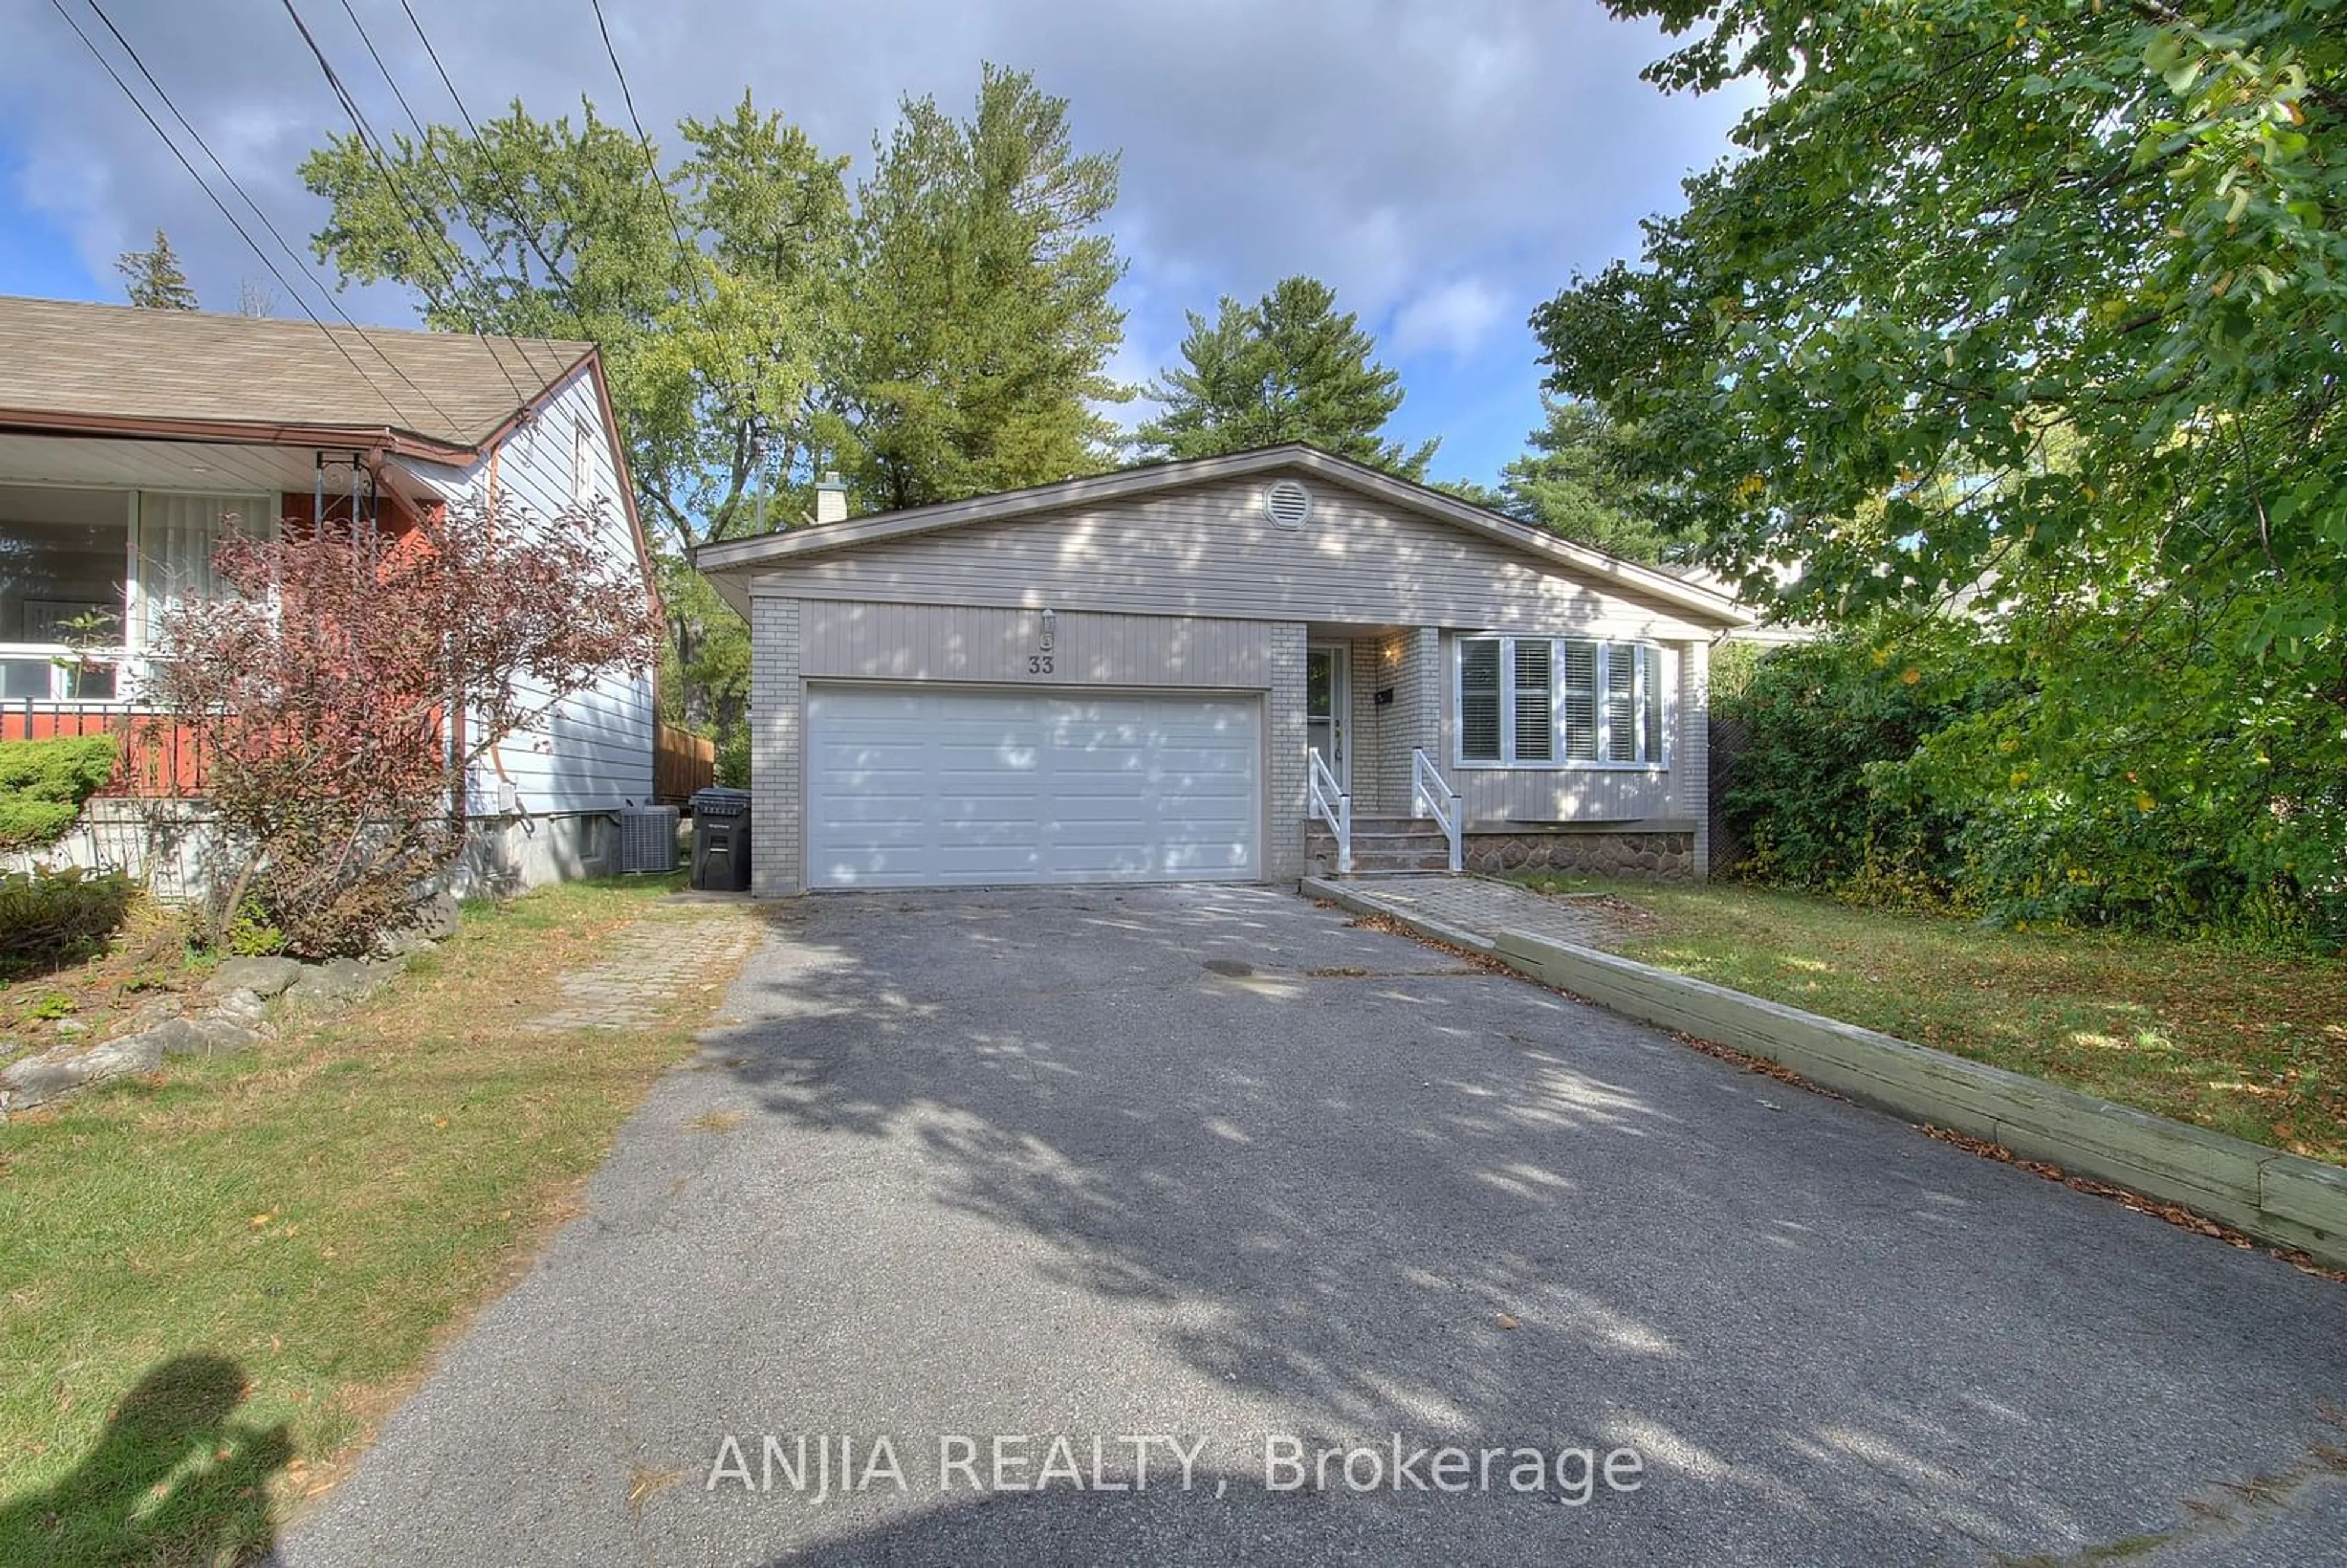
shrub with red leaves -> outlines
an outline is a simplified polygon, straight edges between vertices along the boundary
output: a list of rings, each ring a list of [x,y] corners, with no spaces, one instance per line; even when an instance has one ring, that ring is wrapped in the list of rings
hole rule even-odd
[[[614,673],[649,668],[657,650],[657,620],[641,573],[598,542],[606,524],[596,511],[575,510],[541,519],[511,504],[458,503],[431,509],[412,529],[395,535],[335,523],[269,539],[230,538],[213,560],[223,596],[179,603],[161,614],[148,696],[194,733],[222,844],[216,930],[254,905],[292,951],[313,956],[360,951],[410,916],[421,883],[450,866],[464,849],[466,772],[495,743],[542,727],[559,702]]]

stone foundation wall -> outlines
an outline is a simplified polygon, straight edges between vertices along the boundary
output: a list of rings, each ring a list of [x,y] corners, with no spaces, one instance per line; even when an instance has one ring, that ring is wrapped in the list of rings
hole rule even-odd
[[[1462,856],[1466,870],[1491,875],[1542,870],[1616,878],[1692,882],[1697,876],[1694,833],[1683,832],[1569,833],[1471,830],[1463,836]]]

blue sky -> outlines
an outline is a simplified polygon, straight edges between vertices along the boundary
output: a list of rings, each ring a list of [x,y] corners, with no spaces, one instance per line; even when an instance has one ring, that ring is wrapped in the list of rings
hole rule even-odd
[[[656,139],[681,115],[722,113],[745,87],[861,165],[904,92],[966,105],[983,59],[1033,70],[1043,88],[1070,98],[1080,148],[1122,150],[1122,195],[1110,222],[1132,267],[1119,295],[1129,319],[1116,373],[1138,383],[1174,357],[1186,310],[1209,312],[1222,293],[1252,299],[1293,272],[1323,277],[1375,335],[1409,395],[1392,431],[1408,442],[1440,436],[1435,476],[1490,480],[1538,419],[1538,365],[1525,315],[1573,276],[1636,251],[1639,218],[1676,205],[1678,179],[1722,155],[1741,99],[1665,97],[1636,78],[1665,41],[1583,0],[865,0],[853,7],[799,0],[604,0],[637,103]],[[0,293],[118,300],[111,259],[165,227],[207,305],[227,310],[263,269],[45,0],[0,3]],[[99,0],[166,89],[298,249],[323,215],[292,173],[304,151],[347,123],[278,0]],[[613,117],[623,111],[588,0],[409,0],[477,118],[518,96],[538,114],[575,111],[582,93]],[[397,0],[350,2],[419,113],[451,119],[455,112]],[[338,0],[296,3],[378,128],[404,122]],[[348,292],[343,305],[362,323],[413,323],[396,290]],[[63,2],[138,83],[83,0]]]

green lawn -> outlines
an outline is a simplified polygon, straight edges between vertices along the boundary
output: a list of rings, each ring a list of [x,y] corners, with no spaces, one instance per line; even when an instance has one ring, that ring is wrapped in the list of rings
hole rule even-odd
[[[288,1508],[328,1484],[417,1376],[435,1345],[525,1266],[655,1076],[681,1058],[718,992],[695,989],[641,1030],[523,1035],[509,1025],[547,1004],[560,971],[594,961],[603,938],[640,916],[682,920],[755,918],[743,909],[657,905],[673,879],[558,887],[468,915],[464,930],[368,1003],[325,1025],[215,1062],[189,1061],[0,1127],[0,1563],[242,1562],[264,1547]]]
[[[1536,888],[1607,892],[1652,914],[1656,921],[1621,945],[1624,956],[2300,1154],[2347,1164],[2347,962],[2335,958],[2256,956],[2226,947],[2079,932],[1993,930],[1964,921],[1842,906],[1821,898],[1718,884],[1702,888],[1526,877]]]

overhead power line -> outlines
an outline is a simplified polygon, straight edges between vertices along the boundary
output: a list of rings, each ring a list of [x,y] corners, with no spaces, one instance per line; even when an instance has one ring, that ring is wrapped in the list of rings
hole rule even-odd
[[[353,123],[357,138],[383,178],[408,231],[429,250],[436,238],[446,266],[446,282],[487,292],[459,245],[437,227],[430,214],[413,199],[389,162],[366,116],[299,12],[292,0],[282,0],[288,14],[315,59],[329,86]],[[512,388],[519,404],[528,399],[503,362],[483,341],[483,345]]]
[[[632,94],[616,50],[600,0],[590,0],[605,47],[622,93],[623,101],[645,156],[647,168],[667,210],[671,234],[678,245],[680,259],[684,262],[688,285],[695,306],[702,305],[699,253],[684,236],[682,219],[667,183],[658,169],[657,157],[633,102]]]
[[[343,9],[416,135],[422,157],[440,177],[458,210],[487,246],[487,236],[480,220],[466,200],[457,181],[434,151],[430,138],[349,0],[342,0]],[[518,405],[528,403],[529,395],[489,343],[480,327],[475,323],[472,333],[507,382]],[[500,333],[511,344],[518,358],[528,365],[529,356],[510,331]],[[480,285],[479,274],[474,274],[477,288]]]
[[[517,232],[546,269],[550,281],[561,291],[576,314],[579,298],[571,282],[542,245],[525,216],[520,196],[484,138],[409,0],[399,0],[403,9],[425,52],[506,200],[507,214],[515,220]]]
[[[322,320],[295,284],[256,240],[61,1],[49,1],[119,90],[305,316],[331,342],[358,376],[380,395],[397,419],[413,426],[415,420]],[[179,124],[291,259],[294,253],[265,212],[229,170],[172,99],[97,0],[85,0]],[[369,350],[454,431],[457,423],[323,290],[327,303]]]

